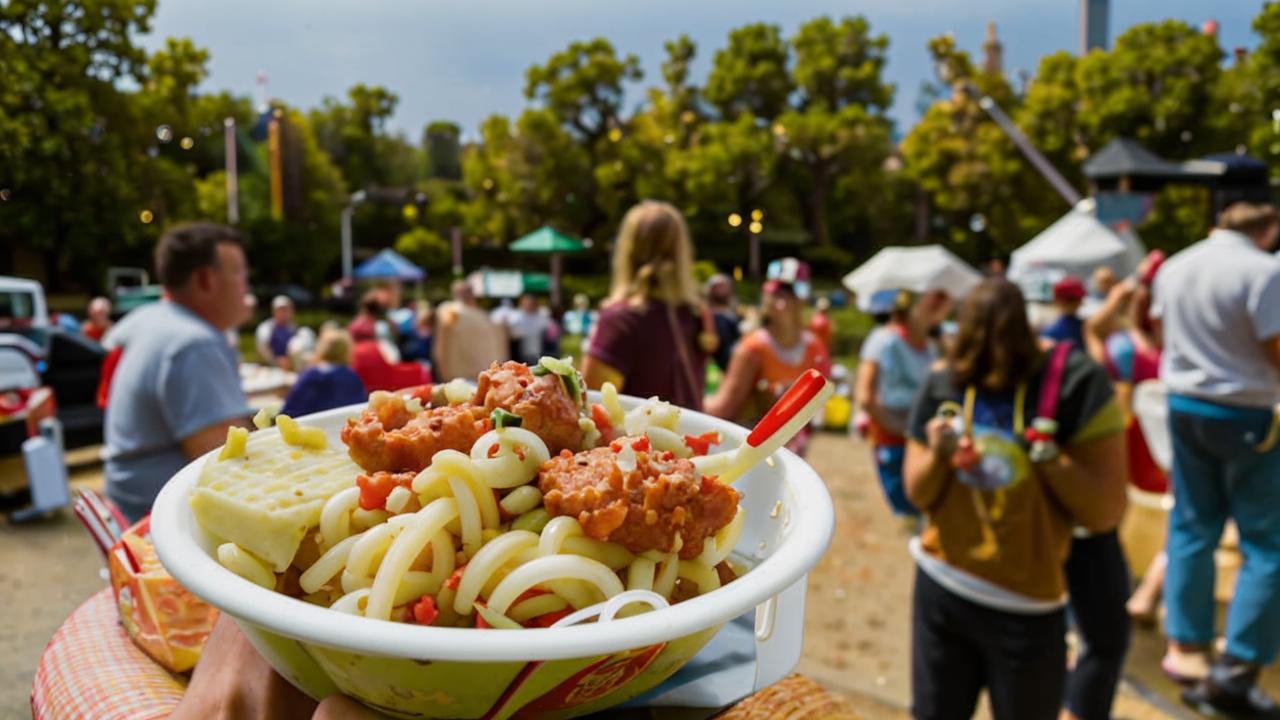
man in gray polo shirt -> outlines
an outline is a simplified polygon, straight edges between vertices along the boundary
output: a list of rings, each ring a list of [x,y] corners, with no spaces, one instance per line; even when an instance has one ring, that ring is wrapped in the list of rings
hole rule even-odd
[[[163,235],[155,251],[155,267],[165,293],[163,301],[134,310],[127,322],[131,328],[112,381],[105,417],[106,494],[132,522],[147,514],[162,486],[186,463],[223,443],[229,426],[246,424],[249,409],[241,387],[236,355],[226,342],[225,331],[244,322],[247,267],[240,237],[234,229],[210,223],[193,223],[173,227]]]
[[[1211,236],[1172,257],[1156,275],[1154,312],[1163,324],[1164,348],[1160,373],[1170,395],[1170,427],[1174,451],[1172,479],[1175,505],[1170,514],[1166,587],[1168,650],[1166,671],[1204,679],[1183,694],[1183,700],[1203,711],[1216,710],[1232,718],[1278,718],[1280,709],[1256,687],[1257,672],[1280,654],[1280,455],[1274,409],[1280,400],[1280,260],[1270,254],[1280,233],[1280,216],[1272,206],[1238,203],[1224,210]],[[1208,668],[1207,656],[1214,637],[1214,553],[1228,517],[1238,525],[1244,561],[1227,618],[1225,653]]]

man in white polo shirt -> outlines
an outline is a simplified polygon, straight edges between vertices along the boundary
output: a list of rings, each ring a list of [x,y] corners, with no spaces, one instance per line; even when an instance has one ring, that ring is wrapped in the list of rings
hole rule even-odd
[[[1170,671],[1203,679],[1183,694],[1183,700],[1203,711],[1214,710],[1232,718],[1278,718],[1280,710],[1256,685],[1259,669],[1273,662],[1280,651],[1280,447],[1274,409],[1280,401],[1280,260],[1270,254],[1280,234],[1280,214],[1270,205],[1238,203],[1224,210],[1210,236],[1172,257],[1156,276],[1154,312],[1163,324],[1164,346],[1160,374],[1170,393],[1170,426],[1174,450],[1173,479],[1175,506],[1170,514],[1166,589],[1167,633],[1171,642],[1164,666]],[[1214,553],[1228,517],[1238,525],[1244,561],[1227,618],[1225,653],[1206,669],[1208,653],[1214,637]]]

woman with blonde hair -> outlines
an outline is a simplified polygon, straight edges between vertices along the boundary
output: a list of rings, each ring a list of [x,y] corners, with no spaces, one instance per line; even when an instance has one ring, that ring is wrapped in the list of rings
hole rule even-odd
[[[351,368],[353,343],[351,335],[344,329],[327,327],[322,329],[316,344],[314,358],[316,364],[301,373],[287,397],[281,412],[294,417],[366,401],[367,394],[362,381]]]
[[[622,221],[614,251],[612,285],[584,354],[583,373],[589,387],[598,388],[607,380],[626,393],[642,397],[657,396],[687,408],[700,409],[705,379],[705,368],[709,339],[693,273],[692,246],[683,216],[667,202],[645,201],[631,208]]]

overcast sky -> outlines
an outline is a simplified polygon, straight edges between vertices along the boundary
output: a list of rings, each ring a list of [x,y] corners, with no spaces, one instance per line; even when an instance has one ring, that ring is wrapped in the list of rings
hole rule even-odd
[[[342,96],[356,82],[385,85],[401,97],[393,125],[416,138],[425,121],[442,118],[457,121],[469,137],[483,118],[492,113],[515,114],[526,104],[522,94],[524,70],[575,40],[605,35],[620,51],[639,55],[646,75],[641,87],[659,83],[663,41],[687,32],[699,46],[694,78],[700,83],[730,28],[753,21],[776,22],[790,35],[801,22],[818,15],[866,14],[875,31],[888,33],[891,43],[887,77],[899,87],[893,112],[901,130],[915,120],[920,85],[932,75],[924,44],[930,36],[951,31],[963,47],[978,52],[988,21],[996,21],[1005,48],[1006,68],[1014,78],[1019,69],[1034,70],[1041,55],[1061,49],[1078,49],[1078,0],[699,0],[449,0],[160,0],[152,34],[142,41],[153,48],[166,36],[188,36],[211,51],[211,75],[203,89],[253,93],[258,71],[267,73],[271,96],[308,108],[327,95]],[[1173,17],[1199,24],[1211,17],[1219,20],[1221,44],[1226,49],[1257,44],[1250,25],[1263,0],[1112,0],[1111,37],[1135,23]],[[628,105],[640,102],[639,89],[628,97]]]

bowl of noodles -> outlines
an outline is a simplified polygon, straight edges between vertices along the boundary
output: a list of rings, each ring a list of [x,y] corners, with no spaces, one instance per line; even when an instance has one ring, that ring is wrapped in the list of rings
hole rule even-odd
[[[784,676],[799,660],[806,574],[823,555],[833,533],[833,504],[822,480],[799,458],[780,446],[824,404],[830,388],[818,377],[784,399],[754,431],[657,400],[587,392],[570,364],[547,358],[539,366],[495,365],[473,388],[456,385],[372,395],[368,404],[296,418],[258,416],[256,431],[232,430],[225,445],[183,468],[164,488],[153,507],[151,530],[160,560],[181,585],[235,620],[256,648],[280,674],[314,698],[343,693],[389,716],[408,718],[571,718],[621,704],[653,689],[691,660],[729,620],[755,609],[756,690]]]

